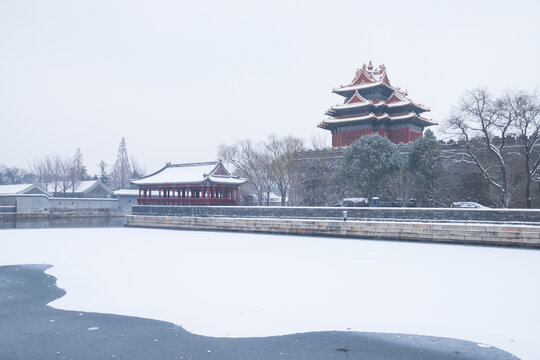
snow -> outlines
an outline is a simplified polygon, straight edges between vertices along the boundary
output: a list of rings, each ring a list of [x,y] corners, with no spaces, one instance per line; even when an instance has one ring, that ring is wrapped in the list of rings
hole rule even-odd
[[[139,196],[139,190],[137,189],[121,189],[114,191],[114,196]]]
[[[33,185],[34,184],[16,184],[14,185],[0,185],[0,194],[13,194],[22,193],[25,191],[30,189]]]
[[[202,163],[186,164],[172,165],[168,164],[167,166],[155,173],[137,180],[130,181],[134,184],[139,185],[164,184],[189,183],[203,183],[208,177],[212,181],[219,183],[234,184],[243,184],[246,180],[224,176],[215,176],[217,175],[208,176],[217,166],[218,162],[211,162],[207,163]]]
[[[85,181],[80,181],[75,183],[75,188],[74,192],[85,192],[92,188],[94,186],[95,186],[98,181],[99,180],[87,180]],[[73,191],[73,187],[70,187],[69,190],[72,191]]]
[[[397,120],[408,119],[416,116],[420,119],[425,121],[430,122],[430,121],[421,117],[413,112],[409,112],[408,114],[396,116],[389,116],[386,112],[378,116],[373,113],[368,113],[370,114],[355,117],[341,118],[328,118],[324,120],[324,123],[337,123],[355,121],[359,121],[374,118],[381,120],[389,117],[391,121]]]
[[[65,191],[66,194],[75,193],[85,193],[92,190],[96,187],[101,184],[103,188],[112,194],[112,190],[109,189],[107,185],[106,185],[100,180],[84,180],[75,182],[74,187],[72,183],[66,186]],[[49,184],[46,190],[52,193],[59,192],[63,192],[63,186],[57,186],[56,190],[54,184]]]
[[[335,88],[334,87],[333,92],[338,93],[363,89],[375,87],[383,85],[388,86],[381,81],[377,81],[373,83],[366,83],[355,85],[349,85],[341,87]]]
[[[126,228],[86,229],[13,229],[0,231],[0,265],[42,263],[55,265],[47,272],[58,278],[58,286],[66,290],[67,294],[49,305],[61,309],[119,314],[170,321],[194,333],[210,336],[251,337],[326,330],[390,332],[439,336],[469,340],[483,346],[496,346],[527,360],[540,359],[540,349],[537,345],[540,329],[540,251],[534,250],[431,244],[234,233],[180,231]]]

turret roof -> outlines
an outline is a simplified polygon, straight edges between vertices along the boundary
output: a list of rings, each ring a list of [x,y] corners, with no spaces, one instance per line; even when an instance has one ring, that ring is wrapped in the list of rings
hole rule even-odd
[[[328,118],[322,121],[317,127],[324,128],[331,128],[335,125],[357,122],[359,123],[369,121],[381,121],[386,120],[391,122],[395,121],[406,120],[408,119],[417,121],[423,124],[424,126],[437,125],[437,123],[429,119],[423,117],[414,112],[409,112],[408,114],[396,115],[390,115],[387,113],[377,115],[371,112],[367,114],[358,116],[350,117],[346,117]]]

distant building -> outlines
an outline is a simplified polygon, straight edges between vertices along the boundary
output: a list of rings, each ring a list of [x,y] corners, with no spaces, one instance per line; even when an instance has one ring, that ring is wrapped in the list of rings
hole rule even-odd
[[[122,212],[128,214],[132,212],[132,206],[137,205],[137,201],[139,196],[139,190],[133,189],[120,189],[115,191],[114,192],[114,198],[118,199],[120,208],[121,208]]]
[[[14,185],[0,185],[0,195],[6,195],[29,194],[41,194],[49,196],[52,196],[52,194],[40,186],[36,184],[16,184]]]
[[[93,180],[79,181],[74,184],[69,186],[65,191],[51,191],[55,197],[87,198],[111,198],[113,195],[113,190],[109,187],[101,180],[97,179],[98,180]],[[50,185],[48,190],[52,190]]]
[[[138,205],[237,205],[239,201],[238,188],[247,180],[231,175],[220,161],[180,164],[166,164],[166,166],[154,173],[130,182],[138,186],[139,190]]]
[[[385,66],[381,65],[375,70],[370,60],[368,67],[364,64],[362,68],[358,70],[351,84],[333,89],[333,92],[345,98],[344,103],[331,107],[326,113],[329,117],[320,123],[318,127],[328,130],[332,133],[332,146],[336,147],[349,145],[362,136],[376,134],[387,138],[394,143],[409,143],[422,136],[424,128],[437,124],[419,115],[430,110],[425,106],[411,101],[407,96],[407,92],[391,85],[387,76]]]

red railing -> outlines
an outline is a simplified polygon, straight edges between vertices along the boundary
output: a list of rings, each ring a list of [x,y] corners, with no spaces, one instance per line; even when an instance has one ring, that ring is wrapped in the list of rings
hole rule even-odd
[[[236,205],[236,200],[227,198],[141,198],[137,199],[138,205],[225,205]]]

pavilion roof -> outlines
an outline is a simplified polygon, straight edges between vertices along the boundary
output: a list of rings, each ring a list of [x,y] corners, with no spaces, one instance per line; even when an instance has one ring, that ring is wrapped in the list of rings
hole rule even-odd
[[[149,175],[130,181],[136,185],[148,185],[171,184],[202,184],[211,183],[227,185],[241,185],[247,180],[231,175],[224,166],[221,161],[215,161],[213,162],[206,162],[179,164],[174,164],[168,163],[161,169]]]
[[[346,117],[328,118],[322,121],[318,126],[318,127],[326,129],[332,128],[338,125],[346,124],[351,123],[358,123],[376,121],[384,121],[395,122],[405,120],[409,120],[412,122],[418,122],[425,126],[437,125],[437,123],[430,120],[421,116],[414,112],[409,112],[408,114],[396,115],[392,115],[392,116],[387,113],[377,115],[373,113],[369,113],[364,115],[351,117]]]

